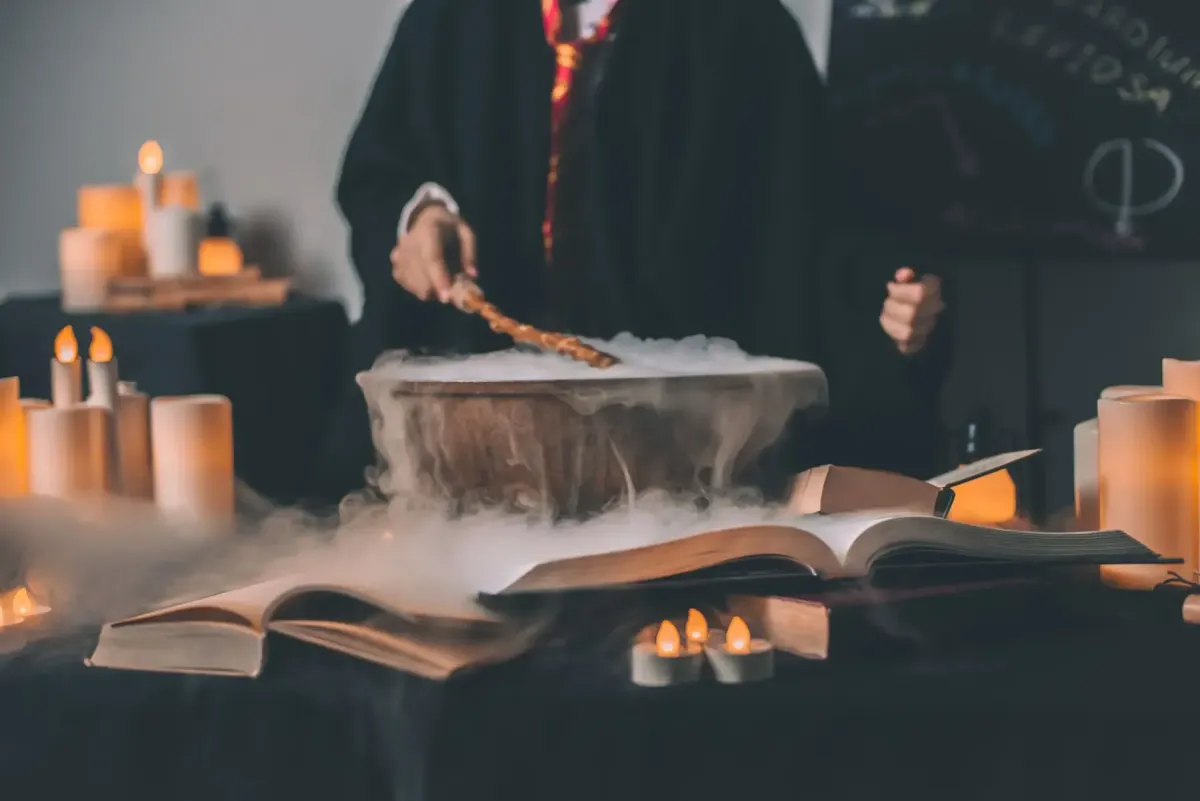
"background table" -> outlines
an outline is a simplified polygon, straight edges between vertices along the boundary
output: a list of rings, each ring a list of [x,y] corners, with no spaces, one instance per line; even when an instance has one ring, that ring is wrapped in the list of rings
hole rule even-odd
[[[290,504],[303,494],[324,433],[338,387],[348,322],[342,306],[333,301],[294,297],[281,307],[200,309],[184,312],[109,315],[62,313],[58,295],[9,299],[0,305],[0,375],[20,377],[23,396],[48,398],[53,338],[64,325],[73,325],[85,356],[90,326],[100,326],[112,337],[122,379],[136,381],[142,391],[152,395],[212,393],[228,396],[233,403],[236,470],[239,478],[274,501]]]
[[[0,784],[7,799],[101,798],[128,801],[344,800],[553,801],[663,801],[667,799],[1023,799],[1140,799],[1186,792],[1200,734],[1188,719],[1200,669],[1200,632],[1162,624],[1120,631],[1085,631],[939,657],[855,664],[795,663],[772,683],[732,688],[708,684],[663,690],[633,689],[618,669],[604,671],[584,656],[552,653],[439,685],[289,643],[272,641],[268,675],[257,680],[152,675],[85,669],[76,660],[86,643],[39,645],[0,665]]]

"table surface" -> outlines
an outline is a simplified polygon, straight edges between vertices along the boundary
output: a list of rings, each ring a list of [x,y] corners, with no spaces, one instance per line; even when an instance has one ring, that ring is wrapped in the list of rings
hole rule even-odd
[[[1183,790],[1200,736],[1183,720],[1200,674],[1200,631],[1157,625],[1039,636],[955,654],[849,664],[785,662],[774,682],[738,687],[707,685],[659,690],[633,688],[616,664],[600,670],[590,655],[552,652],[437,684],[283,641],[272,641],[268,674],[257,680],[139,674],[83,668],[77,660],[85,641],[42,642],[0,664],[0,774],[7,797],[160,799],[572,799],[739,798],[743,797],[840,798],[1131,798]]]
[[[19,376],[25,397],[48,397],[53,336],[65,325],[72,324],[85,354],[91,325],[101,327],[110,335],[123,379],[136,381],[142,391],[152,395],[212,393],[225,395],[233,401],[236,469],[239,477],[256,490],[279,502],[292,502],[302,495],[325,433],[340,381],[348,323],[343,307],[335,301],[293,296],[283,306],[262,308],[228,307],[201,308],[182,312],[142,312],[116,315],[63,313],[58,295],[7,298],[0,306],[0,375]]]

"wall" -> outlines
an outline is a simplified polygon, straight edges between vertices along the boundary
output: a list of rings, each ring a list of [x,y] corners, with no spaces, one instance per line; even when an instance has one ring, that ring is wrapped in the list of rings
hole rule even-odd
[[[136,149],[151,137],[163,143],[169,166],[200,169],[207,197],[226,201],[238,217],[250,217],[257,233],[247,250],[276,271],[290,271],[305,291],[346,298],[353,313],[358,307],[358,288],[346,259],[344,229],[331,200],[339,158],[402,4],[399,0],[206,0],[202,3],[179,0],[40,0],[0,0],[0,179],[0,295],[51,290],[57,286],[56,236],[74,220],[77,185],[125,180],[133,173]],[[821,60],[827,51],[829,0],[786,0],[806,24]]]

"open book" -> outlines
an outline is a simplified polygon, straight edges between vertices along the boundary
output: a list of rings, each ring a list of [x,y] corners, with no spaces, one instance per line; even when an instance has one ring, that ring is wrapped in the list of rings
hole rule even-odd
[[[931,516],[858,513],[838,515],[812,515],[695,534],[636,548],[579,555],[531,564],[515,579],[484,594],[507,595],[601,589],[684,576],[723,566],[736,570],[739,563],[769,561],[804,568],[824,579],[866,578],[880,563],[941,564],[948,562],[988,562],[1037,565],[1146,564],[1179,561],[1164,558],[1121,531],[1050,533],[1003,530],[966,524]]]
[[[899,474],[862,468],[828,465],[812,468],[797,476],[793,484],[789,507],[795,514],[836,513],[881,510],[947,517],[954,499],[954,487],[996,472],[1040,452],[1036,449],[1001,454],[982,459],[926,481]]]
[[[103,626],[89,666],[151,671],[256,677],[263,669],[267,632],[276,633],[376,663],[436,679],[444,678],[464,668],[510,659],[527,649],[540,631],[541,621],[533,618],[522,621],[499,618],[468,599],[447,595],[433,602],[437,595],[409,593],[407,598],[383,582],[356,582],[355,586],[312,583],[312,577],[294,576],[266,581],[221,594],[179,604]]]

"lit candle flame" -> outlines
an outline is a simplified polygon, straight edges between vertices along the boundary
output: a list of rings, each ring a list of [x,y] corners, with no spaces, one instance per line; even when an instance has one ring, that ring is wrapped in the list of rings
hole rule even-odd
[[[54,352],[56,360],[63,364],[74,362],[78,356],[78,344],[72,325],[67,325],[62,328],[55,337],[54,344]]]
[[[709,634],[708,624],[703,614],[693,607],[689,610],[685,628],[688,641],[693,643],[702,644],[707,642]]]
[[[751,638],[748,626],[741,617],[735,616],[727,627],[725,648],[729,653],[738,654],[746,654],[750,652]]]
[[[138,153],[138,161],[139,169],[144,173],[150,175],[158,174],[162,169],[164,161],[164,156],[162,148],[157,141],[149,140],[142,145]]]
[[[88,357],[90,361],[98,363],[107,363],[112,361],[113,355],[113,344],[111,339],[107,333],[102,329],[98,327],[90,327],[90,333],[91,339],[89,347]]]
[[[19,618],[25,618],[33,614],[35,610],[35,605],[29,592],[25,587],[21,587],[13,593],[11,604],[14,615]]]
[[[660,626],[656,638],[656,652],[659,657],[677,657],[680,652],[680,634],[675,625],[670,620],[664,620]]]

